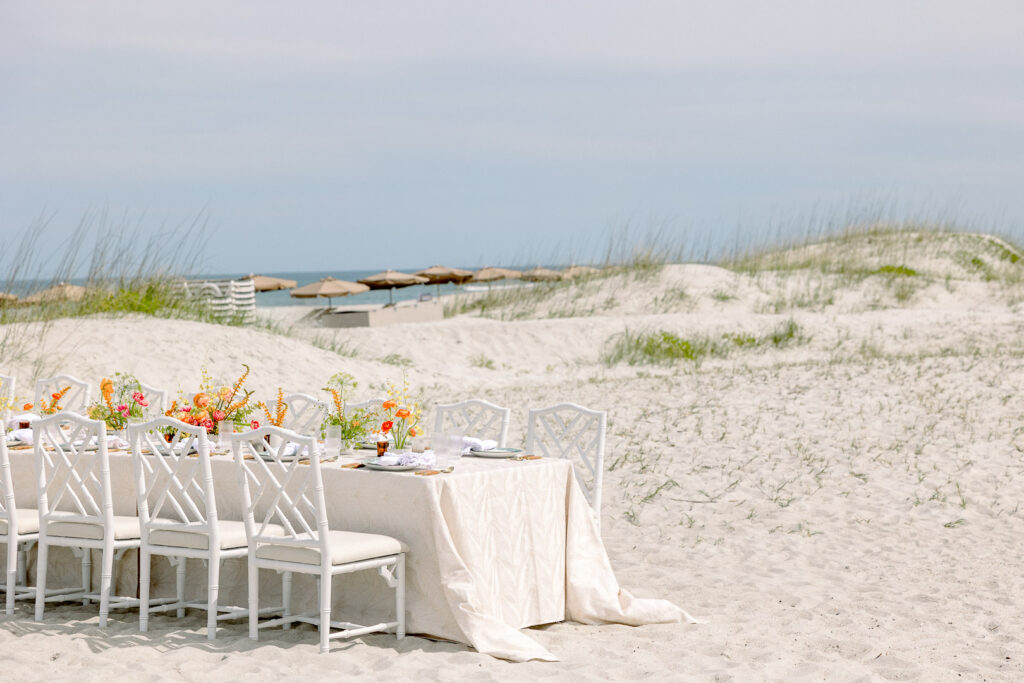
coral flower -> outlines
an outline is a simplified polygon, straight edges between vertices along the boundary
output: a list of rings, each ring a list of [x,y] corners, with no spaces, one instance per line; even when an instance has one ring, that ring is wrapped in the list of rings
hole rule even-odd
[[[143,407],[147,407],[149,405],[144,396],[141,392],[135,391],[132,395],[133,400],[139,405]]]
[[[409,418],[410,414],[409,410],[403,408],[396,411],[395,416],[398,418],[402,419]]]
[[[397,405],[395,401],[391,400],[388,400],[382,403],[382,409],[389,410],[393,408]]]
[[[414,437],[417,435],[417,432],[415,428],[410,428],[408,434],[409,432],[409,436]]]
[[[185,413],[190,413],[192,409],[192,407],[190,406],[184,406],[181,410]]]
[[[205,407],[209,405],[211,400],[209,396],[205,393],[200,392],[195,395],[193,399],[194,404],[199,407]]]
[[[225,386],[220,389],[219,393],[219,397],[223,400],[227,400],[232,396],[232,391],[230,387]]]
[[[33,408],[33,404],[31,403],[27,403],[23,405],[22,409],[26,411],[28,411],[32,409]]]
[[[50,395],[54,401],[59,401],[62,396],[60,393],[54,393]]]
[[[123,414],[124,416],[128,416],[130,411],[128,405],[124,404],[121,404],[117,406],[117,410]]]
[[[385,433],[389,432],[393,426],[393,421],[384,421],[381,426],[381,431]]]
[[[215,410],[212,416],[214,421],[221,421],[225,419],[227,415],[223,411],[219,410]]]
[[[199,412],[195,415],[196,419],[202,422],[209,418],[209,412],[205,410]]]
[[[210,419],[206,419],[201,422],[201,427],[202,425],[205,429],[209,430],[213,429],[213,423]]]
[[[260,425],[260,423],[256,420],[252,420],[250,423],[250,427],[254,430],[259,429]]]

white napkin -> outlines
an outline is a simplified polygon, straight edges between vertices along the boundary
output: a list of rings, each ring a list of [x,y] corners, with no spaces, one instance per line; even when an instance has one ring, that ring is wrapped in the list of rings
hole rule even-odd
[[[490,450],[497,447],[497,441],[494,440],[480,439],[468,436],[463,436],[463,446],[462,455],[469,455],[471,450]]]
[[[33,430],[29,428],[27,429],[18,429],[8,432],[8,437],[9,439],[13,438],[24,444],[31,445],[34,443],[33,434]]]
[[[7,421],[6,426],[7,430],[14,430],[18,427],[20,422],[25,421],[30,423],[41,418],[37,415],[29,413],[14,416]]]
[[[388,452],[376,459],[377,463],[384,466],[411,466],[431,468],[436,464],[436,457],[433,451],[428,450],[422,453],[415,453],[399,454]]]

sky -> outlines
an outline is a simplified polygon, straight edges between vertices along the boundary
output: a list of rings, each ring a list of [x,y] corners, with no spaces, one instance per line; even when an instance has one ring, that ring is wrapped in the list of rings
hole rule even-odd
[[[5,243],[43,220],[46,244],[66,238],[83,217],[103,213],[156,232],[203,218],[204,233],[192,239],[207,272],[283,271],[582,262],[603,257],[608,245],[656,233],[703,253],[811,232],[839,223],[876,218],[953,221],[968,228],[1024,237],[1024,5],[1016,1],[705,2],[591,1],[441,2],[62,2],[0,0],[0,235]]]

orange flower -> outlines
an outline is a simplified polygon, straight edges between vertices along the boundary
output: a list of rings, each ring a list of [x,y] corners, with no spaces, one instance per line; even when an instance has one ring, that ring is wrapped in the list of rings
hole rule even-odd
[[[403,408],[396,411],[395,416],[398,418],[402,419],[409,418],[410,414],[409,410]]]
[[[418,434],[415,428],[410,428],[408,432],[410,437],[414,437]]]
[[[22,409],[26,411],[28,411],[32,409],[33,408],[33,404],[31,403],[27,403],[23,405]]]
[[[211,401],[210,397],[206,394],[201,392],[195,395],[193,399],[194,404],[199,407],[205,407],[209,405]]]
[[[382,409],[389,410],[393,408],[397,405],[395,401],[389,399],[382,403]]]

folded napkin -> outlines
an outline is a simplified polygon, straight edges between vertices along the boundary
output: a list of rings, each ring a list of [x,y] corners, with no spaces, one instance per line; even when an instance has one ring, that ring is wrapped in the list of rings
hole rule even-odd
[[[433,467],[436,462],[436,457],[433,451],[428,450],[422,453],[415,453],[399,454],[388,452],[376,459],[377,463],[384,466],[402,466]]]
[[[29,413],[14,416],[7,421],[6,426],[7,430],[14,430],[19,426],[20,422],[26,421],[30,423],[41,418],[37,415]]]
[[[490,450],[497,447],[497,441],[494,440],[480,439],[468,436],[463,436],[463,444],[462,455],[469,455],[471,450]]]
[[[34,443],[33,436],[33,430],[29,428],[30,429],[18,429],[8,432],[8,437],[9,439],[13,438],[24,444],[31,445]]]

